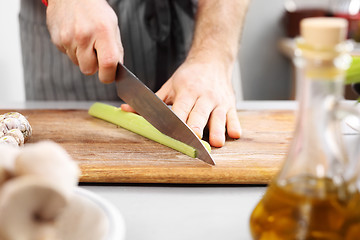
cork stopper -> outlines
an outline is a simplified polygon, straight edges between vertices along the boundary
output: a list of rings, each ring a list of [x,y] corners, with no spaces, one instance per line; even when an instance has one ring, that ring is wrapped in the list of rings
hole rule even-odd
[[[346,40],[347,34],[348,24],[347,20],[342,18],[328,17],[316,17],[312,18],[306,18],[301,21],[300,26],[300,32],[302,37],[306,43],[315,47],[323,48],[326,47],[333,47],[338,44]]]

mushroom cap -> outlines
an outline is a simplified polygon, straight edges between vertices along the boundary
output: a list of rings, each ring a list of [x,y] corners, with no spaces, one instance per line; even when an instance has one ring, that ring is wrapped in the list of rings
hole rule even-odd
[[[29,144],[23,147],[22,151],[16,156],[14,167],[14,172],[15,176],[33,175],[40,176],[47,180],[49,182],[55,183],[66,196],[70,196],[75,186],[77,186],[80,173],[80,169],[76,163],[64,149],[59,145],[50,141],[44,141],[34,144]]]
[[[90,240],[103,240],[107,235],[109,231],[109,222],[103,210],[91,200],[83,196],[74,194],[70,200],[68,206],[64,210],[59,216],[55,224],[58,234],[58,239],[75,240],[83,239]]]
[[[14,240],[49,239],[44,236],[45,233],[47,236],[52,235],[52,231],[55,219],[67,205],[67,198],[57,188],[54,184],[47,182],[43,178],[35,176],[21,176],[23,177],[14,178],[3,184],[0,190],[0,239],[5,240]]]
[[[14,173],[14,165],[15,159],[19,153],[20,151],[21,150],[17,147],[10,145],[4,144],[0,144],[0,166],[4,168],[10,175],[13,175]]]
[[[0,186],[7,180],[8,176],[8,174],[4,167],[3,168],[0,164]]]

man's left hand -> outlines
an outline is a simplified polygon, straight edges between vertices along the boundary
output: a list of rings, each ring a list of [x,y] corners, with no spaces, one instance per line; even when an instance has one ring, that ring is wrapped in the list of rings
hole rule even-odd
[[[213,61],[199,61],[187,59],[176,71],[172,76],[161,88],[156,94],[168,105],[172,105],[172,109],[178,117],[188,124],[189,127],[202,139],[204,129],[208,123],[209,131],[209,140],[211,145],[215,147],[222,147],[225,143],[225,137],[226,129],[230,138],[240,138],[241,133],[241,129],[235,106],[235,98],[231,82],[231,69],[229,69],[219,62]],[[127,105],[122,105],[122,109],[129,111],[133,110]]]

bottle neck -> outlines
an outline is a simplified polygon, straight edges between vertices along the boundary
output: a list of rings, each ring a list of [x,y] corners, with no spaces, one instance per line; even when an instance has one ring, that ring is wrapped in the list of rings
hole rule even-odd
[[[289,179],[300,175],[304,175],[316,178],[332,178],[341,174],[342,170],[347,159],[342,142],[340,127],[340,122],[337,116],[337,112],[338,102],[343,98],[345,68],[347,56],[343,54],[328,53],[323,51],[318,55],[316,51],[306,52],[302,51],[294,60],[296,68],[298,112],[297,112],[295,133],[285,163],[278,176],[278,181]],[[309,51],[308,47],[305,51]]]

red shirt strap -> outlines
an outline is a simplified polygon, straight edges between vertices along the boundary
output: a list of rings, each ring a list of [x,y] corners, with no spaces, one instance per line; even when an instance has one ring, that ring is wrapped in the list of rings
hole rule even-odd
[[[48,1],[46,0],[41,0],[44,5],[47,6],[48,6]]]

